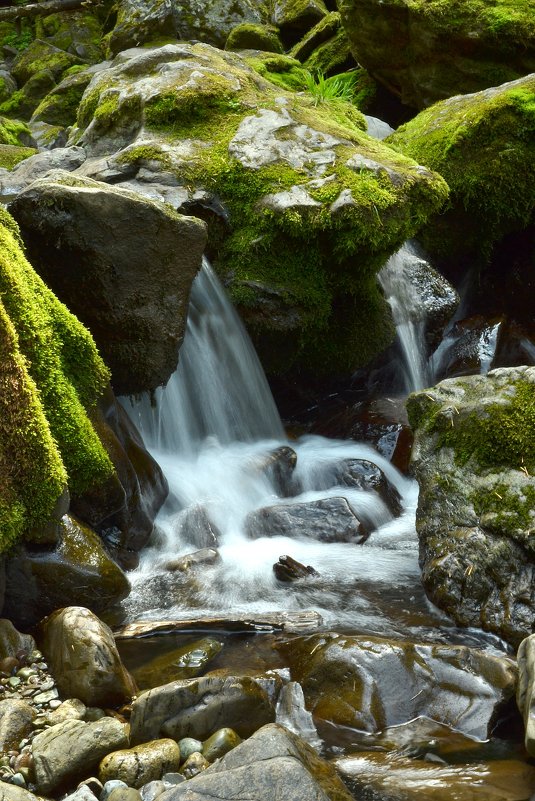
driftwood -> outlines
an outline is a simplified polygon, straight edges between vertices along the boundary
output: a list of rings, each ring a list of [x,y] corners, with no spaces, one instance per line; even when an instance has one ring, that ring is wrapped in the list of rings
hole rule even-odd
[[[45,2],[39,3],[33,3],[26,5],[10,5],[7,7],[0,7],[0,22],[19,19],[23,17],[33,17],[78,9],[79,7],[95,6],[99,4],[102,0],[46,0]]]

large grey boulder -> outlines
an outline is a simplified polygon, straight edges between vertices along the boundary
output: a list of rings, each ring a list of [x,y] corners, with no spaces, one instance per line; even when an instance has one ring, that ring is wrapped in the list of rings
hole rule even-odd
[[[467,735],[482,740],[488,738],[502,708],[515,693],[516,665],[510,658],[493,656],[469,647],[397,641],[365,636],[352,637],[329,633],[289,641],[282,647],[293,678],[302,684],[307,707],[315,717],[372,734],[421,716],[425,716],[446,724]]]
[[[226,283],[269,371],[288,372],[295,363],[308,370],[339,373],[364,365],[390,342],[394,334],[388,307],[374,277],[379,268],[444,200],[448,189],[438,176],[365,135],[366,121],[353,105],[339,100],[316,105],[311,94],[285,91],[259,76],[241,56],[205,45],[181,43],[121,51],[108,68],[95,75],[84,94],[70,141],[84,147],[89,157],[77,172],[104,181],[119,182],[208,220],[215,267]],[[280,253],[293,254],[281,267]]]
[[[353,511],[345,498],[339,497],[300,503],[288,503],[264,507],[248,514],[244,524],[247,536],[252,539],[263,537],[285,536],[298,539],[302,538],[313,539],[322,542],[358,542],[366,533],[366,529]]]
[[[33,182],[53,170],[64,170],[68,172],[73,171],[80,167],[86,159],[86,153],[82,147],[60,147],[53,150],[47,150],[35,154],[20,162],[8,173],[0,175],[0,196],[4,202],[9,202]]]
[[[135,744],[162,737],[170,737],[176,740],[187,737],[203,740],[221,727],[232,727],[241,737],[247,737],[265,724],[275,719],[275,709],[267,693],[254,678],[229,676],[206,676],[198,679],[176,681],[148,691],[139,696],[132,705],[131,728],[131,741]]]
[[[69,720],[45,730],[33,739],[33,749],[35,784],[38,792],[47,794],[87,776],[96,768],[102,758],[113,751],[126,748],[128,744],[127,728],[119,721],[109,716],[92,723],[87,723],[77,720]]]
[[[150,390],[165,383],[177,365],[179,347],[183,337],[191,283],[200,267],[206,236],[204,223],[193,218],[181,216],[168,207],[129,191],[58,172],[34,183],[11,204],[11,211],[19,223],[34,268],[67,306],[90,329],[105,361],[112,371],[112,384],[117,394],[130,394]]]
[[[262,4],[249,0],[235,0],[232,4],[222,0],[213,0],[209,3],[198,0],[120,0],[117,4],[117,20],[114,28],[108,37],[108,50],[113,56],[125,49],[163,37],[184,40],[200,40],[222,48],[230,31],[237,25],[244,22],[260,23],[266,20],[266,14],[262,9]]]
[[[416,432],[411,464],[420,487],[417,517],[423,583],[430,598],[462,625],[477,626],[495,633],[515,645],[531,633],[535,604],[535,546],[532,533],[535,526],[535,452],[533,436],[535,421],[535,367],[493,369],[486,377],[478,375],[444,380],[434,388],[410,397],[407,405],[410,422]]]
[[[209,801],[215,797],[224,801],[234,801],[238,799],[254,799],[258,801],[272,801],[277,798],[286,801],[351,801],[351,796],[332,767],[301,739],[276,723],[263,727],[247,740],[239,745],[201,774],[174,788],[169,789],[158,797],[158,801]]]
[[[81,607],[70,607],[56,611],[42,625],[41,647],[63,698],[76,698],[89,706],[105,707],[116,706],[129,700],[135,691],[135,684],[122,663],[111,630],[88,609]]]

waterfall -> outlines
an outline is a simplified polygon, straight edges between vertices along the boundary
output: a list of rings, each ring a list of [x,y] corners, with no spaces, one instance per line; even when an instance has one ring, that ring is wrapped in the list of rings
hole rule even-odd
[[[407,241],[400,250],[390,257],[378,274],[379,281],[390,307],[403,360],[403,369],[404,389],[407,394],[424,388],[432,383],[428,368],[427,347],[425,340],[425,305],[414,284],[408,278],[407,273],[413,266],[426,264],[425,260],[420,257],[411,243]]]
[[[193,285],[186,333],[177,371],[151,403],[149,398],[125,401],[125,407],[142,431],[146,444],[163,469],[170,487],[169,498],[158,517],[153,545],[144,551],[138,569],[131,574],[132,593],[123,606],[129,618],[176,618],[244,614],[313,609],[321,614],[326,624],[345,625],[365,631],[400,633],[403,619],[418,620],[421,631],[436,626],[436,613],[430,608],[421,586],[414,518],[417,495],[416,482],[403,476],[372,447],[352,441],[337,441],[311,435],[289,444],[261,367],[244,328],[207,263]],[[309,503],[343,496],[352,511],[373,532],[364,546],[350,542],[326,542],[292,534],[250,538],[246,524],[247,515],[272,506]],[[367,460],[375,463],[402,499],[401,516],[394,517],[377,492],[335,483],[346,460]],[[317,570],[321,576],[289,583],[278,581],[272,567],[283,553]],[[277,452],[293,452],[297,463],[291,475],[292,496],[287,498],[266,466]],[[194,540],[202,526],[213,542],[212,560],[184,573],[174,566],[180,558],[205,545]]]
[[[254,441],[262,439],[284,439],[284,430],[268,384],[253,346],[237,313],[227,297],[224,288],[205,259],[202,269],[194,281],[189,305],[186,334],[181,350],[178,368],[170,379],[167,386],[156,391],[154,399],[144,398],[135,407],[136,422],[148,447],[178,453],[194,453],[208,437],[212,437],[222,444],[238,441]]]

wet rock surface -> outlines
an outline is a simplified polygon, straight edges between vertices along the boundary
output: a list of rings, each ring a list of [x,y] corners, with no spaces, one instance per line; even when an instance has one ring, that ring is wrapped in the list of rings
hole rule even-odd
[[[360,542],[369,533],[363,523],[358,519],[345,498],[330,498],[306,503],[291,503],[263,508],[249,514],[245,523],[245,529],[249,538],[254,539],[265,537],[285,536],[293,538],[309,538],[324,542]]]
[[[490,656],[481,651],[461,646],[428,645],[403,641],[390,641],[374,637],[346,637],[335,634],[325,634],[292,641],[281,648],[289,661],[293,678],[302,684],[307,706],[317,718],[373,733],[424,715],[446,724],[470,736],[483,740],[488,738],[502,706],[513,696],[516,679],[516,666],[512,660]]]

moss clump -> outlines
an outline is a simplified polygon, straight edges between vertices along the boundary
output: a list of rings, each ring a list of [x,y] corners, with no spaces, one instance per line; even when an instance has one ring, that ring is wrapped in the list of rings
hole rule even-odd
[[[77,59],[72,55],[41,40],[35,40],[17,58],[12,69],[12,74],[21,86],[28,81],[35,74],[46,70],[52,74],[56,81],[66,69],[77,63]]]
[[[326,75],[333,75],[344,70],[349,66],[355,65],[345,31],[341,28],[332,38],[318,46],[306,60],[303,65],[310,71],[314,73],[322,72]]]
[[[31,133],[27,125],[23,122],[19,120],[12,120],[0,117],[0,144],[18,146],[24,145],[31,138]]]
[[[9,99],[0,104],[0,113],[5,115],[22,119],[29,119],[43,97],[55,87],[55,81],[53,75],[49,71],[45,70],[35,74],[26,82],[23,88],[15,91]]]
[[[299,61],[291,57],[282,55],[275,57],[262,54],[258,54],[253,57],[249,57],[245,60],[256,72],[266,79],[283,89],[293,91],[304,91],[307,87],[307,81],[310,75],[309,71],[302,67]]]
[[[29,157],[36,154],[38,151],[33,148],[24,147],[9,145],[0,145],[0,167],[11,170],[20,162]]]
[[[52,90],[41,102],[34,112],[33,119],[46,122],[52,125],[59,125],[65,127],[73,124],[76,120],[78,107],[84,92],[91,79],[91,75],[86,73],[82,67],[82,72],[71,72],[78,67],[74,67],[67,71],[71,74],[63,80],[59,86]]]
[[[438,172],[444,177],[451,189],[448,213],[431,221],[424,232],[426,246],[440,257],[454,261],[460,251],[485,262],[490,257],[493,246],[508,233],[526,227],[531,219],[535,206],[535,75],[472,95],[455,97],[434,105],[400,128],[386,140],[390,146]]]
[[[332,12],[328,14],[309,31],[305,35],[291,50],[289,55],[303,63],[309,57],[318,46],[330,40],[340,30],[341,24],[341,18],[339,12]]]
[[[74,496],[101,483],[113,473],[113,467],[87,416],[107,383],[109,373],[101,360],[89,333],[50,291],[36,274],[24,257],[17,227],[8,213],[0,209],[0,532],[0,550],[4,550],[21,535],[39,539],[39,532],[49,520],[66,482]]]
[[[518,537],[518,532],[526,531],[531,534],[535,525],[535,486],[527,484],[518,488],[498,479],[495,483],[473,493],[471,499],[482,524],[485,528],[494,531],[498,531],[509,536]]]
[[[227,37],[225,45],[226,50],[254,49],[266,52],[282,53],[283,49],[282,44],[279,39],[277,29],[270,26],[248,23],[243,23],[234,27]]]

